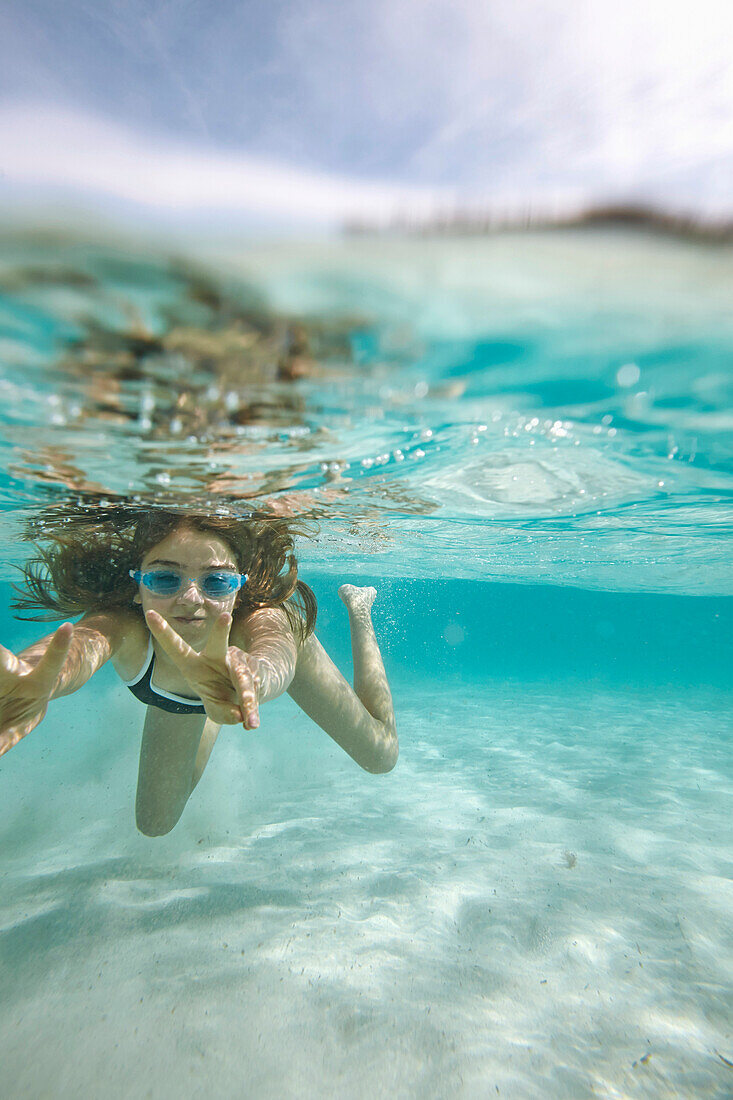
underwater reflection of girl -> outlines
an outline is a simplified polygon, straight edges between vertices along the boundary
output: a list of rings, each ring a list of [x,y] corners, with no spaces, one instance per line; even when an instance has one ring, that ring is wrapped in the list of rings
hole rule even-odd
[[[77,691],[109,659],[128,688],[147,705],[141,748],[136,805],[137,827],[147,835],[163,835],[175,825],[207,762],[221,724],[242,724],[247,731],[259,726],[259,705],[288,691],[301,708],[365,769],[374,773],[390,771],[399,753],[391,695],[371,620],[375,589],[343,585],[338,591],[349,612],[354,664],[354,689],[346,682],[313,633],[317,606],[311,589],[298,579],[291,527],[284,521],[183,514],[156,509],[123,522],[101,521],[58,526],[43,536],[50,545],[25,567],[25,590],[14,606],[23,609],[44,609],[55,617],[83,614],[76,624],[67,623],[17,656],[0,646],[0,755],[38,726],[51,699]]]

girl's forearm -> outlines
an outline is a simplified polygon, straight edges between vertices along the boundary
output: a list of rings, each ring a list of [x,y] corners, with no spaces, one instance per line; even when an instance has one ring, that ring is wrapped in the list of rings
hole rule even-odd
[[[97,630],[78,624],[74,628],[69,652],[51,693],[51,699],[70,694],[80,689],[111,655],[112,649],[109,639]],[[21,659],[33,667],[39,663],[46,651],[53,634],[25,649],[20,655]]]
[[[247,618],[236,631],[235,643],[257,661],[260,684],[257,694],[259,704],[275,698],[287,691],[294,676],[297,660],[297,648],[295,640],[283,613],[274,609],[262,609]]]
[[[260,630],[251,638],[247,652],[258,662],[258,671],[260,675],[260,685],[258,691],[258,703],[264,703],[284,693],[292,683],[297,661],[297,651],[293,635],[276,630]]]
[[[290,651],[276,645],[262,645],[254,647],[248,651],[249,655],[257,660],[260,682],[257,693],[258,704],[278,697],[287,691],[294,676],[296,660],[291,659]]]

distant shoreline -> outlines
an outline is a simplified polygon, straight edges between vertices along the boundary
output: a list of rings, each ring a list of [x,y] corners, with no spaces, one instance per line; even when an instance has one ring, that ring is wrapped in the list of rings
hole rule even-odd
[[[633,233],[723,247],[733,244],[733,216],[716,218],[699,214],[675,213],[640,204],[612,204],[608,203],[557,215],[531,211],[508,214],[489,210],[449,208],[426,215],[404,211],[385,218],[363,218],[335,219],[326,227],[292,226],[288,229],[253,222],[248,227],[228,226],[225,233],[221,224],[193,222],[187,225],[140,217],[132,210],[120,215],[86,206],[48,207],[0,210],[0,238],[27,241],[113,240],[120,244],[136,239],[138,243],[178,249],[205,241],[216,244],[231,244],[233,239],[301,239],[313,236],[407,240],[459,238],[465,239],[494,237],[514,233],[548,233],[564,231],[605,230]]]
[[[583,228],[636,229],[685,239],[723,244],[733,243],[733,218],[714,221],[700,219],[693,216],[669,213],[641,205],[629,204],[609,204],[596,206],[578,213],[554,218],[531,215],[501,218],[487,212],[473,211],[460,211],[448,212],[425,219],[398,217],[385,224],[380,224],[354,220],[344,223],[341,230],[345,236],[394,236],[417,237],[452,236],[477,237],[516,231],[536,231]]]

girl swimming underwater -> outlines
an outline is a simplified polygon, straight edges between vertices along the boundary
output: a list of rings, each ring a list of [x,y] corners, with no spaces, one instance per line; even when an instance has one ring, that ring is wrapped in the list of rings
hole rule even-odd
[[[298,579],[291,528],[283,520],[254,520],[153,510],[148,513],[57,525],[43,533],[50,546],[24,568],[26,592],[15,604],[22,609],[46,609],[54,618],[83,614],[75,625],[68,622],[17,656],[0,646],[0,756],[40,724],[50,700],[77,691],[109,659],[125,684],[147,707],[141,749],[136,802],[137,827],[147,835],[162,835],[173,829],[205,767],[222,724],[242,724],[247,731],[259,727],[259,705],[288,691],[298,705],[366,771],[387,772],[396,764],[398,748],[391,694],[370,616],[376,589],[343,585],[338,591],[349,612],[354,669],[353,690],[315,637],[316,600],[310,588]]]

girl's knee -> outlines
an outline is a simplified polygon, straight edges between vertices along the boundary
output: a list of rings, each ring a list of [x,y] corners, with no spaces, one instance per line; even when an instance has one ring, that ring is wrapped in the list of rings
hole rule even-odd
[[[148,837],[164,836],[170,833],[180,819],[182,810],[175,814],[157,812],[153,810],[136,807],[136,828],[144,835]]]
[[[388,746],[381,747],[378,752],[370,755],[367,759],[359,760],[360,766],[366,771],[372,774],[386,774],[393,770],[397,762],[399,754],[399,749],[396,737]]]

